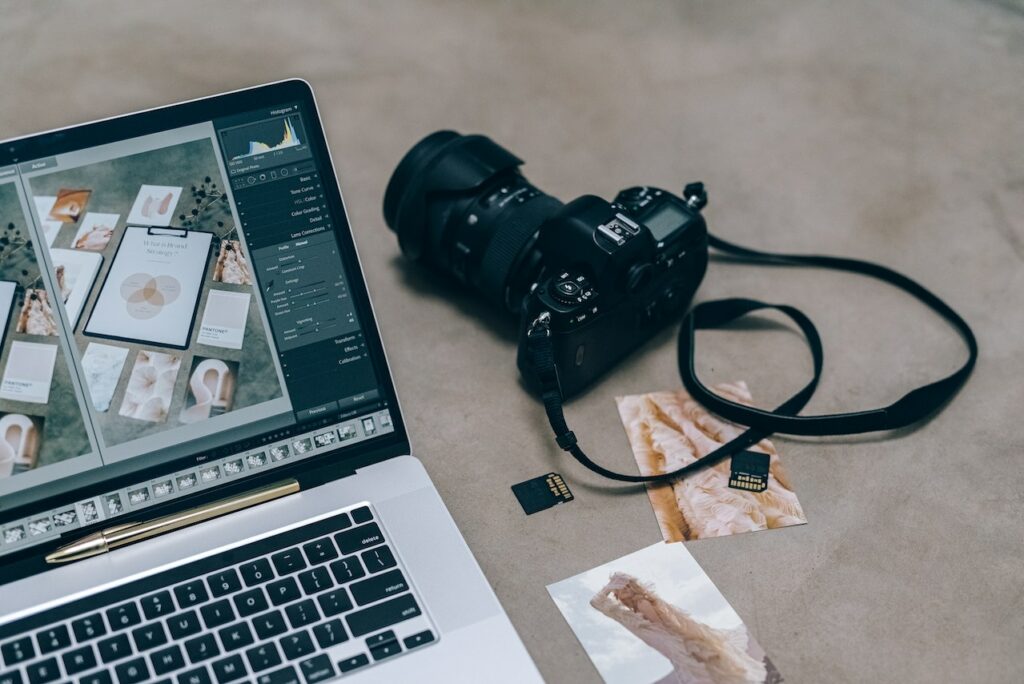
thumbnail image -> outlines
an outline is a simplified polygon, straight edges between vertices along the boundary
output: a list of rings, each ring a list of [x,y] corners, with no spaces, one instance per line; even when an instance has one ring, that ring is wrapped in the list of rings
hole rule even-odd
[[[374,434],[376,430],[374,419],[372,416],[361,419],[364,433],[368,436]]]
[[[76,327],[87,298],[91,292],[102,262],[102,256],[94,253],[55,248],[50,251],[57,286],[60,291],[71,327]]]
[[[187,474],[179,475],[176,479],[177,487],[179,491],[190,489],[196,485],[198,480],[195,473],[185,473]]]
[[[17,340],[12,340],[0,384],[0,398],[40,404],[48,404],[58,348],[53,344],[47,344]]]
[[[95,521],[99,519],[100,515],[99,509],[95,500],[88,500],[80,505],[82,522],[84,525]]]
[[[647,492],[666,541],[686,541],[805,524],[806,518],[773,444],[766,438],[750,449],[767,454],[769,459],[768,483],[764,492],[746,491],[730,487],[731,465],[729,459],[673,483],[648,485]],[[711,452],[740,434],[745,428],[727,423],[711,415],[683,390],[617,397],[618,409],[640,471],[643,475],[658,475],[680,468]],[[753,401],[747,386],[741,382],[719,384],[713,389],[717,394],[735,402],[749,404]]]
[[[129,349],[100,343],[90,342],[81,358],[81,362],[93,406],[97,411],[106,412],[109,408],[128,353]]]
[[[779,684],[783,678],[722,594],[681,543],[658,543],[570,578],[547,586],[549,593],[606,684],[685,683],[716,684]]]
[[[26,537],[26,528],[22,525],[15,525],[4,530],[4,543],[11,544],[20,541]]]
[[[153,493],[156,498],[160,498],[173,492],[173,484],[171,480],[166,480],[152,485]]]
[[[65,527],[73,525],[77,522],[78,518],[76,510],[72,508],[67,510],[56,513],[53,516],[53,520],[56,527]]]
[[[205,420],[213,416],[224,414],[232,409],[234,394],[238,373],[239,362],[194,356],[192,362],[192,368],[189,375],[186,403],[180,417],[182,422],[191,423]]]
[[[43,431],[44,418],[16,413],[0,413],[0,478],[13,475],[33,469],[37,466]]]
[[[135,489],[129,489],[127,493],[130,505],[135,506],[145,503],[150,500],[150,493],[148,487],[143,486]]]
[[[219,466],[214,465],[200,470],[199,473],[201,481],[205,483],[211,482],[220,479],[221,473]]]
[[[124,506],[119,492],[110,494],[104,495],[103,500],[108,516],[112,516],[122,513],[124,510]]]
[[[85,189],[62,189],[58,190],[54,204],[50,210],[48,218],[65,223],[73,223],[78,221],[83,212],[91,194],[91,190]]]
[[[246,455],[246,460],[250,468],[257,468],[267,464],[267,455],[263,452],[259,452],[257,453]]]
[[[244,468],[244,461],[241,459],[236,459],[231,461],[226,462],[223,467],[225,476],[229,477],[243,472]]]
[[[338,437],[336,431],[332,430],[331,431],[322,433],[315,436],[314,440],[317,447],[325,447],[338,441]]]
[[[340,439],[344,441],[357,437],[357,432],[355,426],[351,424],[347,424],[340,428]]]
[[[203,344],[237,350],[242,348],[251,295],[247,292],[238,292],[210,289],[196,342]]]
[[[84,217],[72,243],[74,250],[101,251],[107,247],[111,239],[120,216],[119,214],[89,212]]]
[[[165,422],[181,361],[180,357],[159,352],[140,350],[136,359],[134,367],[129,378],[126,393],[118,414],[127,417],[152,422]]]
[[[392,420],[389,413],[385,413],[380,416],[379,422],[382,429],[386,429],[392,427]]]
[[[293,447],[296,454],[303,454],[312,450],[313,446],[312,440],[307,437],[293,442]]]
[[[31,520],[29,523],[29,534],[33,536],[38,536],[43,535],[51,531],[52,527],[52,520],[48,517]]]
[[[182,187],[168,186],[142,185],[128,216],[127,223],[134,225],[168,227],[174,216],[174,212],[182,191]]]
[[[53,336],[57,335],[57,325],[54,313],[50,303],[48,293],[44,290],[37,288],[28,288],[25,292],[25,297],[16,327],[16,332],[35,335]]]
[[[269,450],[271,458],[275,461],[280,461],[286,459],[290,454],[289,448],[287,444],[271,446]]]
[[[222,240],[214,269],[213,280],[222,283],[242,285],[253,285],[252,277],[248,262],[243,254],[239,240]]]

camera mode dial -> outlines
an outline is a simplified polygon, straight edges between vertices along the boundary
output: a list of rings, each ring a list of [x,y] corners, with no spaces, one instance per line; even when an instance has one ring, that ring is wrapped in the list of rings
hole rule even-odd
[[[567,272],[562,272],[553,282],[550,288],[550,293],[553,299],[560,303],[571,306],[584,303],[594,297],[594,291],[587,279],[581,275],[573,275]]]

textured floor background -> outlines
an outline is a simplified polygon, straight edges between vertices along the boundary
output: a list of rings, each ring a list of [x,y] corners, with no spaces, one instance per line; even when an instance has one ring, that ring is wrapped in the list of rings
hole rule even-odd
[[[950,408],[927,426],[884,439],[776,440],[810,522],[800,527],[688,545],[790,682],[1024,681],[1024,427],[1024,20],[1015,1],[858,2],[578,2],[0,3],[0,135],[8,136],[295,75],[315,85],[416,448],[544,675],[551,681],[595,681],[596,674],[543,587],[660,539],[646,495],[608,486],[566,461],[552,445],[541,410],[517,385],[511,331],[472,298],[405,269],[380,214],[381,197],[392,168],[414,140],[441,126],[488,133],[528,161],[526,172],[541,187],[564,198],[588,191],[610,196],[621,187],[644,182],[672,188],[699,177],[711,187],[710,226],[721,236],[768,249],[825,251],[879,260],[928,283],[974,324],[983,352],[974,377]],[[746,268],[715,264],[699,297],[753,294],[803,307],[824,334],[828,369],[810,409],[818,412],[875,406],[961,362],[961,344],[936,318],[900,294],[854,276]],[[707,381],[746,379],[756,399],[770,406],[802,382],[810,367],[798,337],[779,331],[711,333],[701,338],[701,369]],[[675,387],[674,333],[665,333],[570,408],[571,421],[594,454],[618,468],[634,468],[612,396]],[[550,470],[564,472],[578,498],[568,505],[526,519],[507,486]]]

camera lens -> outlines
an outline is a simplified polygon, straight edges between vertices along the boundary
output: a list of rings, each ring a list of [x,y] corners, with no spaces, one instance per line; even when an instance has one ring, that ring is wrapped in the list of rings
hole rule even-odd
[[[388,183],[384,200],[385,222],[398,237],[401,249],[407,257],[426,263],[451,275],[467,286],[475,288],[490,301],[512,312],[518,312],[523,298],[540,274],[542,257],[535,248],[539,226],[562,207],[562,202],[537,190],[519,171],[522,161],[487,137],[479,135],[461,135],[453,131],[438,131],[421,140],[402,159]]]

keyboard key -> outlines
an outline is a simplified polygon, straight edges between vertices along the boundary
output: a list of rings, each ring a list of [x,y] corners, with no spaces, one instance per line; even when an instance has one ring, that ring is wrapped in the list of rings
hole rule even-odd
[[[301,683],[293,666],[287,666],[273,672],[261,675],[257,679],[257,684],[301,684]]]
[[[172,638],[179,640],[197,633],[200,631],[201,627],[198,615],[193,609],[173,616],[167,620],[167,626]]]
[[[350,556],[330,564],[330,568],[337,582],[341,584],[363,577],[366,573],[357,556]]]
[[[269,562],[264,558],[260,558],[244,564],[240,567],[241,576],[247,587],[252,587],[270,580],[274,578],[275,576]]]
[[[327,569],[321,566],[301,573],[298,576],[303,589],[307,595],[315,594],[335,586]]]
[[[299,549],[297,547],[273,554],[271,559],[279,575],[285,575],[306,568],[306,563]]]
[[[83,642],[93,638],[103,636],[107,631],[100,614],[97,613],[75,620],[71,623],[73,632],[77,641]]]
[[[377,661],[399,654],[402,649],[401,645],[397,640],[386,643],[371,649],[370,652],[374,660]]]
[[[0,684],[23,684],[23,680],[20,671],[16,670],[13,670],[8,672],[0,673]]]
[[[174,605],[169,591],[164,591],[145,597],[140,600],[145,618],[152,620],[162,617],[174,611]]]
[[[46,654],[66,647],[70,645],[71,641],[70,635],[66,626],[62,625],[59,625],[43,630],[37,633],[36,638],[40,654]]]
[[[325,562],[337,558],[339,554],[330,538],[324,538],[307,543],[303,547],[303,551],[311,564],[316,564]]]
[[[351,512],[352,519],[357,525],[368,522],[374,517],[369,507],[365,506],[352,510]]]
[[[295,660],[314,651],[314,646],[309,634],[306,630],[284,636],[280,641],[281,646],[285,656],[289,660]]]
[[[185,663],[180,647],[177,645],[173,645],[150,654],[150,660],[154,671],[156,675],[162,675],[184,667]]]
[[[200,636],[185,642],[185,649],[191,663],[197,663],[220,654],[220,651],[213,634],[204,634]]]
[[[35,662],[27,666],[26,673],[30,684],[43,684],[57,680],[60,676],[60,669],[56,658],[51,657],[45,660]]]
[[[89,674],[82,677],[78,680],[78,684],[113,684],[112,676],[108,670],[101,670]]]
[[[409,587],[400,569],[394,569],[351,584],[349,590],[357,605],[364,605],[408,591]]]
[[[369,664],[369,657],[365,654],[360,654],[338,662],[338,667],[341,672],[345,673],[366,665]]]
[[[91,644],[83,647],[64,653],[62,657],[66,673],[69,675],[80,673],[92,668],[97,664],[96,658]]]
[[[213,684],[206,667],[201,667],[179,674],[176,679],[177,684]]]
[[[219,630],[219,635],[225,651],[230,651],[250,645],[255,642],[250,627],[246,622],[241,622]]]
[[[430,629],[410,636],[404,639],[403,642],[406,649],[411,649],[433,642],[435,638]]]
[[[246,657],[253,672],[258,672],[281,664],[282,660],[277,646],[273,643],[267,643],[250,649],[246,650]]]
[[[235,619],[234,613],[227,599],[223,599],[219,601],[205,605],[200,609],[205,626],[210,629],[229,623]]]
[[[149,679],[150,675],[148,666],[143,658],[137,658],[116,666],[115,671],[119,684],[135,684]]]
[[[127,634],[119,634],[102,640],[97,644],[100,656],[104,663],[108,663],[129,656],[132,652]]]
[[[134,603],[129,603],[110,609],[106,611],[107,619],[112,629],[116,630],[133,626],[141,622],[141,618],[138,609]]]
[[[0,648],[0,652],[3,656],[4,663],[9,666],[31,659],[36,655],[34,646],[30,637],[26,636],[4,644]]]
[[[331,617],[352,609],[353,605],[345,589],[340,587],[320,595],[317,600],[322,612],[325,617]]]
[[[381,544],[385,541],[382,533],[376,523],[370,523],[336,534],[335,539],[341,552],[346,555]]]
[[[365,639],[366,646],[371,649],[386,643],[389,643],[398,639],[394,631],[389,630],[370,636]]]
[[[174,593],[180,608],[188,608],[209,600],[209,595],[201,579],[197,579],[179,586],[174,589]]]
[[[298,603],[292,604],[286,607],[285,612],[292,627],[297,628],[315,622],[321,618],[312,599],[307,599]]]
[[[335,670],[327,656],[321,654],[300,663],[300,668],[307,684],[312,684],[335,677]]]
[[[241,590],[241,584],[237,572],[233,569],[228,569],[211,575],[207,577],[207,582],[214,597],[218,597]]]
[[[269,613],[263,614],[254,618],[252,622],[258,637],[262,640],[278,635],[286,631],[286,623],[283,615],[278,609]]]
[[[287,577],[283,579],[267,585],[267,590],[272,602],[275,606],[284,604],[300,597],[301,593],[295,579],[291,577]]]
[[[379,604],[347,615],[346,618],[350,632],[357,637],[385,628],[407,619],[418,616],[421,612],[412,594],[403,595]]]
[[[239,617],[246,617],[267,609],[268,605],[267,601],[261,588],[258,587],[233,596],[233,600],[238,613]]]
[[[240,655],[235,654],[224,659],[217,661],[212,664],[212,668],[218,684],[222,684],[244,678],[247,674],[245,666]]]
[[[375,573],[395,566],[397,562],[390,548],[386,546],[381,546],[361,553],[362,562],[370,573]]]
[[[340,620],[334,619],[316,626],[313,629],[313,634],[317,642],[323,650],[347,640],[348,636]]]
[[[143,652],[156,647],[161,646],[167,643],[167,636],[161,622],[147,624],[132,631],[132,635],[137,652]]]

